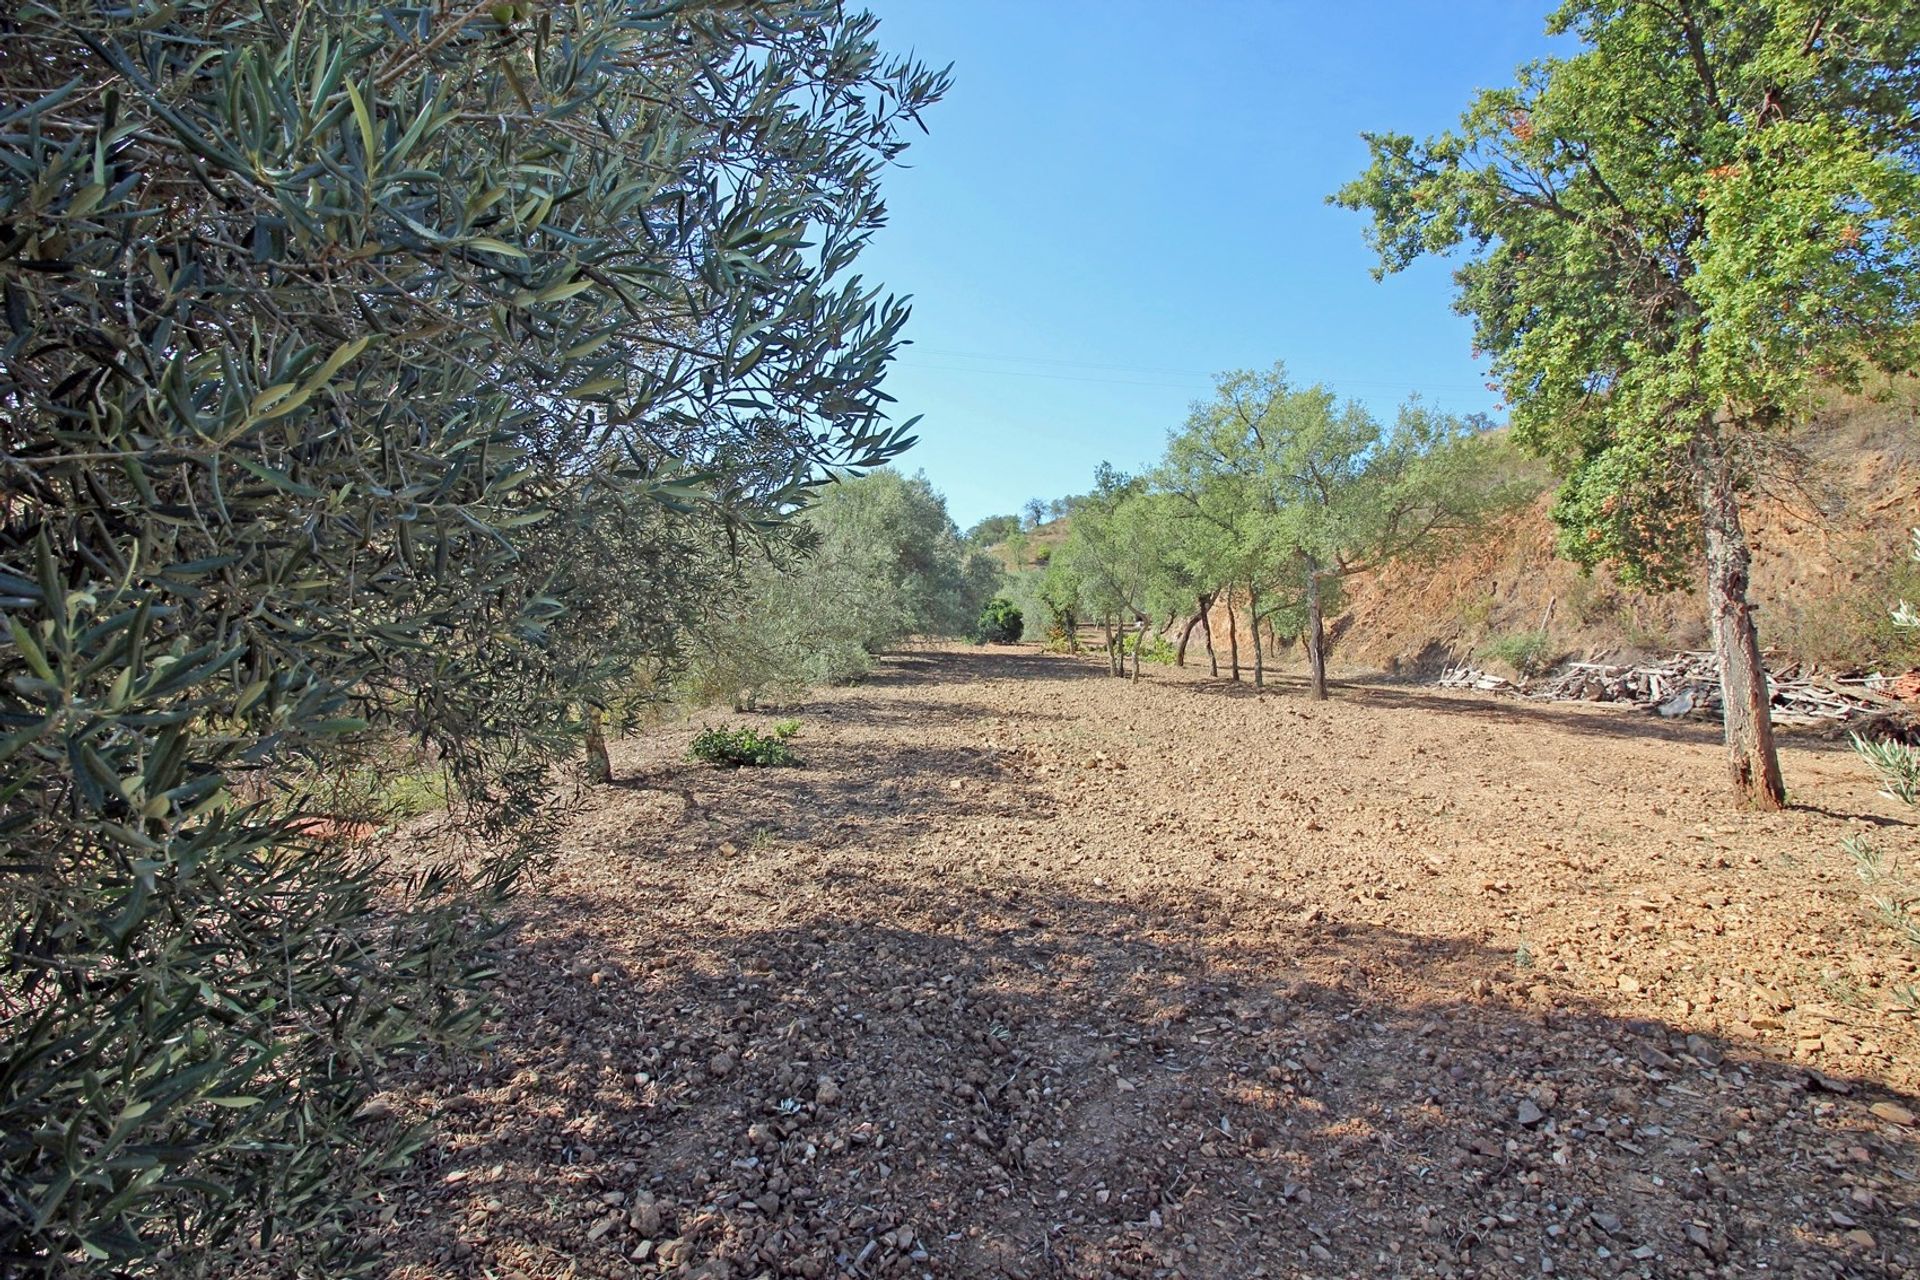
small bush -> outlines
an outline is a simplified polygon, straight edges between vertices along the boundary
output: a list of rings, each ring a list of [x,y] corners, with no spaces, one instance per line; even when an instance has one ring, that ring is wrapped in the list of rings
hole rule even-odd
[[[1173,643],[1158,635],[1149,635],[1142,649],[1137,634],[1129,634],[1123,642],[1123,651],[1130,656],[1138,647],[1141,660],[1145,663],[1161,665],[1174,665],[1178,649]]]
[[[978,644],[1010,644],[1019,640],[1023,632],[1024,623],[1022,611],[1005,597],[995,596],[982,610],[974,630],[974,642]]]
[[[785,721],[765,736],[748,727],[705,729],[693,739],[689,752],[690,758],[720,767],[797,767],[801,762],[785,741],[798,730],[798,721]]]
[[[1539,674],[1549,666],[1555,656],[1550,635],[1542,630],[1514,633],[1496,638],[1480,649],[1480,656],[1504,663],[1522,676],[1531,677]]]

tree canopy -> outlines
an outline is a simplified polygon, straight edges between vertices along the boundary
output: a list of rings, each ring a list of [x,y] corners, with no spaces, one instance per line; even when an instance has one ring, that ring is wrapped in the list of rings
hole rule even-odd
[[[313,835],[306,785],[372,734],[411,739],[502,812],[527,811],[546,786],[544,765],[576,749],[585,706],[672,649],[686,603],[786,518],[825,469],[878,465],[910,442],[879,388],[907,309],[851,268],[884,215],[878,180],[946,78],[878,49],[873,19],[797,2],[423,7],[201,2],[128,12],[51,0],[11,9],[0,60],[1,135],[0,574],[11,643],[0,651],[0,826],[9,982],[0,1047],[0,1254],[7,1266],[134,1265],[163,1247],[199,1253],[251,1235],[316,1257],[350,1242],[355,1185],[408,1152],[409,1136],[350,1122],[372,1065],[394,1050],[472,1031],[479,1010],[459,993],[477,900],[450,874],[424,878],[409,914],[375,916],[374,903],[406,887]],[[511,883],[506,864],[491,866],[473,890]]]
[[[1920,30],[1895,0],[1853,4],[1572,0],[1554,14],[1549,30],[1576,38],[1577,53],[1521,67],[1516,84],[1476,95],[1455,131],[1421,141],[1392,132],[1368,135],[1372,166],[1334,198],[1367,214],[1382,273],[1400,270],[1422,255],[1460,253],[1458,309],[1471,316],[1511,407],[1515,438],[1559,463],[1567,477],[1555,509],[1565,553],[1584,564],[1614,563],[1628,579],[1669,586],[1685,579],[1705,543],[1737,784],[1757,801],[1779,804],[1780,790],[1746,597],[1746,550],[1736,496],[1766,436],[1824,386],[1857,387],[1869,369],[1909,367],[1915,359],[1920,280],[1913,267],[1920,228]]]
[[[1324,386],[1294,388],[1281,364],[1263,372],[1241,371],[1221,376],[1213,399],[1195,406],[1184,429],[1172,436],[1159,480],[1178,501],[1177,509],[1198,528],[1185,542],[1197,570],[1244,588],[1255,625],[1283,610],[1295,614],[1307,643],[1312,692],[1325,698],[1326,649],[1323,622],[1329,591],[1349,576],[1440,547],[1450,537],[1478,529],[1487,517],[1532,492],[1525,484],[1514,484],[1482,421],[1439,414],[1415,402],[1404,405],[1388,429],[1357,403],[1340,404]]]

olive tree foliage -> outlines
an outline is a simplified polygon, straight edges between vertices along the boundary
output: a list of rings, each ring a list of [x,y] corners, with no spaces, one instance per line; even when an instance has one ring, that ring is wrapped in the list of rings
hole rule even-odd
[[[1660,586],[1685,580],[1703,550],[1733,781],[1752,803],[1777,807],[1784,798],[1747,590],[1749,557],[1739,498],[1771,438],[1824,386],[1857,387],[1872,368],[1909,368],[1920,354],[1920,280],[1915,258],[1920,232],[1920,26],[1901,0],[1672,0],[1668,3],[1569,0],[1549,26],[1578,40],[1576,53],[1523,66],[1514,86],[1477,94],[1455,131],[1421,141],[1399,134],[1368,135],[1373,165],[1334,199],[1368,214],[1382,272],[1398,271],[1425,254],[1461,254],[1458,309],[1471,316],[1509,401],[1516,438],[1556,462],[1567,476],[1555,511],[1565,552],[1583,564],[1613,563],[1629,579]]]
[[[1910,943],[1920,947],[1920,891],[1907,874],[1864,836],[1853,836],[1842,841],[1865,887],[1873,894],[1872,903],[1882,920],[1902,933]],[[1856,732],[1851,739],[1856,751],[1879,777],[1883,795],[1909,809],[1920,806],[1920,748],[1889,738],[1877,738]],[[1891,609],[1892,625],[1903,630],[1920,630],[1920,610],[1904,599]],[[1910,983],[1894,987],[1892,995],[1908,1012],[1920,1012],[1920,992]],[[1910,555],[1920,565],[1920,528],[1911,530]]]
[[[905,446],[878,387],[907,311],[849,270],[884,213],[877,181],[945,77],[880,53],[872,19],[787,1],[454,6],[194,0],[132,12],[59,0],[26,0],[0,20],[0,532],[0,935],[0,1271],[216,1271],[234,1247],[291,1270],[347,1271],[357,1198],[417,1140],[352,1118],[383,1061],[475,1030],[477,966],[464,949],[518,863],[405,879],[320,838],[296,785],[374,734],[407,734],[439,755],[474,794],[524,808],[548,763],[575,749],[581,713],[672,647],[681,603],[730,570],[729,542],[765,537],[823,468],[875,466]]]
[[[1174,578],[1173,515],[1165,495],[1153,491],[1146,476],[1126,476],[1103,462],[1096,473],[1094,490],[1075,508],[1066,542],[1047,567],[1057,586],[1070,580],[1077,589],[1075,614],[1101,624],[1111,674],[1126,675],[1126,631],[1134,628],[1132,677],[1139,679],[1140,653],[1155,616],[1187,605],[1191,596]]]
[[[1010,541],[1019,535],[1023,529],[1021,517],[1017,515],[998,515],[984,518],[966,531],[965,538],[971,544],[983,547]]]
[[[1312,696],[1327,697],[1325,616],[1345,579],[1395,562],[1437,553],[1535,492],[1478,418],[1458,418],[1410,401],[1386,427],[1358,403],[1340,404],[1324,386],[1296,388],[1280,364],[1264,372],[1231,372],[1219,378],[1214,399],[1195,406],[1185,427],[1171,438],[1160,479],[1195,532],[1186,539],[1194,575],[1205,571],[1245,593],[1255,638],[1256,682],[1264,678],[1259,625],[1269,619],[1282,619],[1305,640]]]
[[[712,592],[703,617],[689,628],[681,690],[694,702],[727,702],[742,710],[765,700],[795,696],[811,685],[851,683],[870,671],[872,657],[914,636],[956,637],[969,634],[1002,580],[997,560],[959,535],[942,498],[922,475],[908,477],[884,468],[827,485],[799,518],[733,578]]]

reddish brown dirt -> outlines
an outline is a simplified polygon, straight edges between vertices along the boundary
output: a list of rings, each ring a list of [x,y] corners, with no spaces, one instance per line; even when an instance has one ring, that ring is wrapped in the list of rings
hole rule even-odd
[[[428,1069],[386,1101],[434,1127],[411,1182],[392,1197],[383,1238],[392,1277],[701,1277],[1908,1276],[1920,1273],[1917,1027],[1890,1009],[1892,984],[1916,981],[1916,951],[1871,915],[1840,840],[1864,832],[1893,858],[1920,864],[1915,829],[1843,746],[1794,740],[1784,754],[1795,809],[1757,817],[1730,805],[1710,732],[1613,709],[1533,705],[1382,684],[1341,685],[1328,705],[1156,668],[1138,686],[1105,677],[1097,663],[1022,649],[921,652],[798,709],[805,769],[722,772],[684,762],[691,726],[659,731],[616,748],[617,784],[586,793],[500,956],[504,1013],[490,1060]]]

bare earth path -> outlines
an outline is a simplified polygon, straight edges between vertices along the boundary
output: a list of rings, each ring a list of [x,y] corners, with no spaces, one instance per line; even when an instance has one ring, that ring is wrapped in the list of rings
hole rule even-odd
[[[1840,839],[1863,831],[1892,856],[1920,864],[1920,840],[1842,746],[1790,744],[1785,769],[1798,809],[1756,817],[1730,807],[1711,731],[1618,711],[1500,702],[1406,686],[1345,685],[1329,705],[1163,669],[1130,686],[1090,662],[1022,649],[919,652],[796,710],[807,769],[718,772],[683,762],[689,727],[656,732],[615,750],[620,783],[585,794],[521,927],[500,946],[507,1015],[491,1062],[426,1072],[392,1101],[436,1128],[383,1236],[395,1277],[1024,1276],[1920,1276],[1919,1027],[1889,1010],[1891,985],[1915,981],[1915,951],[1871,915]]]

